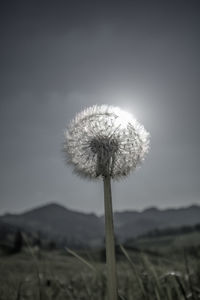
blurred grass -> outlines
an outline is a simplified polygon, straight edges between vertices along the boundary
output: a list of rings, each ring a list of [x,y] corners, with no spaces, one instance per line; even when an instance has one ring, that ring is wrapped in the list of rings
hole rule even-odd
[[[155,237],[141,237],[137,239],[130,240],[127,244],[128,246],[137,247],[142,250],[146,250],[146,249],[161,253],[162,254],[170,254],[168,253],[176,254],[182,252],[184,248],[188,249],[193,247],[195,248],[200,246],[200,232],[190,232],[192,233],[181,234],[173,236],[174,235],[170,235]]]
[[[42,251],[38,249],[30,249],[25,246],[21,253],[13,255],[0,255],[0,300],[72,300],[78,299],[83,300],[89,299],[100,300],[106,299],[106,276],[105,263],[102,262],[102,251],[98,250],[76,251]],[[118,247],[117,253],[118,263],[117,261],[119,292],[119,298],[125,300],[184,300],[188,299],[195,300],[200,299],[200,235],[190,234],[176,237],[142,238],[125,246]]]

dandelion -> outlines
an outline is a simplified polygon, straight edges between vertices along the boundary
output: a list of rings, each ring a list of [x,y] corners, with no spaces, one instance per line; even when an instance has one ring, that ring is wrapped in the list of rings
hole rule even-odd
[[[94,179],[102,178],[104,183],[105,226],[106,238],[106,259],[108,275],[108,290],[109,300],[117,300],[117,287],[116,268],[114,248],[114,240],[113,217],[111,191],[111,179],[119,179],[126,176],[140,164],[144,159],[149,147],[149,134],[141,124],[128,113],[123,111],[117,107],[103,105],[90,107],[79,113],[69,125],[65,132],[65,138],[64,149],[68,163],[73,165],[75,173],[83,177]]]

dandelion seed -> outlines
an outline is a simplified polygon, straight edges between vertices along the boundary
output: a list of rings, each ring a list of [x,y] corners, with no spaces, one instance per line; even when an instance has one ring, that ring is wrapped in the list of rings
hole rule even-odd
[[[149,134],[139,122],[127,113],[115,107],[102,105],[104,106],[94,106],[86,109],[77,115],[65,132],[65,136],[64,151],[66,152],[67,162],[73,164],[75,172],[79,175],[90,178],[97,178],[109,175],[114,179],[118,179],[121,177],[126,176],[142,162],[149,148]]]

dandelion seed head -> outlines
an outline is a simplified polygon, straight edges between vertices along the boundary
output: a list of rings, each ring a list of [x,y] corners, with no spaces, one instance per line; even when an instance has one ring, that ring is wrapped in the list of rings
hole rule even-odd
[[[149,134],[141,124],[130,114],[117,107],[103,105],[101,106],[93,106],[88,108],[77,114],[75,118],[71,122],[65,132],[64,152],[66,153],[67,162],[73,165],[76,173],[84,177],[95,178],[110,176],[114,179],[119,179],[120,177],[127,176],[139,164],[144,160],[145,156],[149,149]]]

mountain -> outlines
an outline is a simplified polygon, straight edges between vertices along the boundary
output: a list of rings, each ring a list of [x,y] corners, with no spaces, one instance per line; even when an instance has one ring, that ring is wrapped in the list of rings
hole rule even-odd
[[[70,210],[60,205],[56,204],[49,204],[18,215],[11,214],[7,214],[1,217],[0,221],[15,226],[20,229],[26,230],[28,232],[39,232],[43,236],[48,237],[48,238],[57,242],[61,242],[65,240],[66,244],[75,244],[79,245],[98,244],[103,241],[103,225],[100,219],[94,214],[87,214]]]
[[[5,226],[12,226],[30,233],[39,232],[41,236],[60,244],[63,243],[70,245],[91,245],[89,246],[99,245],[103,242],[104,236],[104,218],[96,216],[95,214],[89,214],[73,211],[57,204],[49,204],[21,214],[7,214],[0,217],[0,232],[3,225],[3,230],[5,233]],[[141,212],[135,211],[116,212],[114,215],[115,231],[117,238],[121,241],[141,235],[155,229],[174,228],[188,225],[191,226],[200,223],[200,206],[196,205],[183,208],[161,210],[154,207],[148,208]]]
[[[196,205],[191,206],[182,208],[161,210],[157,208],[153,207],[147,209],[141,212],[133,211],[119,212],[114,214],[116,232],[119,239],[121,240],[125,240],[129,238],[134,237],[145,234],[149,231],[156,229],[173,228],[185,226],[191,226],[200,223],[200,206]]]

